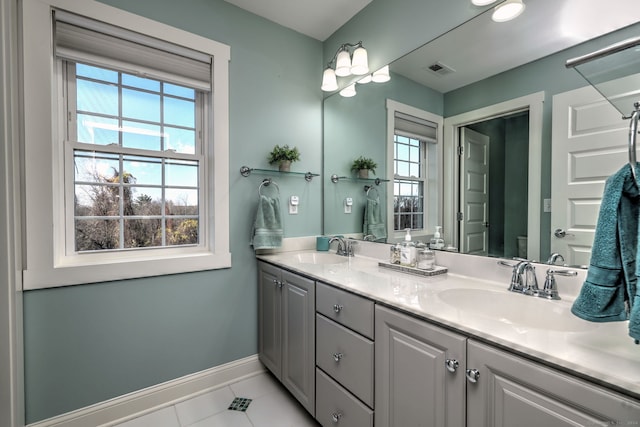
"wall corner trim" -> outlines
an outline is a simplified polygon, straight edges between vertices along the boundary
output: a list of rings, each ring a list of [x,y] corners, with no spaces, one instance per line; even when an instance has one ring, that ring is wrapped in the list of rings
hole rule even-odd
[[[259,362],[257,354],[234,361],[137,391],[64,414],[31,424],[26,427],[72,427],[101,426],[118,424],[165,407],[188,399],[234,382],[265,372],[265,367]]]

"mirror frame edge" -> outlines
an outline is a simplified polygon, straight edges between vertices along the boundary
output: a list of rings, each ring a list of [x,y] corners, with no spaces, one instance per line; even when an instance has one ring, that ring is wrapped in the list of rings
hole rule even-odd
[[[454,196],[454,192],[459,186],[459,166],[456,160],[455,149],[459,142],[459,135],[457,129],[462,126],[520,110],[529,109],[529,157],[528,180],[528,209],[529,215],[527,229],[527,258],[539,260],[540,256],[541,214],[541,189],[543,106],[546,92],[541,91],[449,117],[444,119],[444,134],[443,147],[444,151],[443,168],[444,177],[443,182],[443,221],[445,240],[451,242],[459,243],[458,229],[455,218],[457,201]]]

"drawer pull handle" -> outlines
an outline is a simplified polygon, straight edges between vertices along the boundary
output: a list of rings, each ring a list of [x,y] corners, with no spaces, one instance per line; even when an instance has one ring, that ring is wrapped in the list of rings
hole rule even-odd
[[[333,423],[338,423],[342,417],[343,415],[344,414],[340,411],[338,411],[331,414],[331,415]]]
[[[459,363],[457,360],[453,359],[446,359],[445,364],[447,370],[452,373],[455,373],[458,367],[459,367]]]
[[[478,379],[479,379],[480,373],[477,369],[467,369],[466,372],[466,377],[469,382],[473,383],[477,383]]]
[[[337,363],[343,358],[343,354],[341,353],[334,353],[333,356],[334,361]]]
[[[333,309],[335,313],[340,313],[343,308],[343,306],[338,304],[334,304]]]

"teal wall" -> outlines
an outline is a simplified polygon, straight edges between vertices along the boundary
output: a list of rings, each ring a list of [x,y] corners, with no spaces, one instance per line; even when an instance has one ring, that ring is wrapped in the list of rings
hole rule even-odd
[[[398,75],[394,74],[389,82],[383,84],[371,83],[364,85],[357,85],[357,96],[350,98],[335,95],[324,99],[324,187],[324,232],[329,235],[362,232],[364,206],[366,199],[363,182],[343,180],[333,184],[330,179],[332,174],[349,177],[354,176],[350,169],[353,160],[361,156],[372,158],[378,165],[374,177],[387,178],[386,159],[386,129],[387,117],[386,100],[391,99],[439,115],[443,115],[443,96],[438,92]],[[354,206],[351,214],[344,214],[344,200],[347,196],[353,198]],[[384,184],[379,187],[379,197],[384,206],[387,196]],[[386,210],[382,216],[386,218]]]
[[[260,175],[244,178],[238,173],[241,165],[268,169],[266,157],[273,145],[286,143],[297,146],[301,152],[301,161],[294,164],[293,169],[321,173],[322,95],[320,90],[322,47],[320,42],[243,11],[221,0],[190,0],[186,2],[167,0],[104,0],[108,4],[231,45],[230,80],[230,224],[232,269],[32,291],[24,293],[24,331],[26,419],[30,423],[257,353],[257,314],[256,261],[249,243]],[[285,234],[289,237],[320,234],[321,229],[321,181],[318,177],[308,184],[303,178],[277,177],[283,199],[294,194],[300,196],[300,215],[284,215]]]

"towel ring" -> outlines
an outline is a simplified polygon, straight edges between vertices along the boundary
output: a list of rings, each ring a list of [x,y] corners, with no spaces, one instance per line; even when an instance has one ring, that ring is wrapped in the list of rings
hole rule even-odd
[[[372,189],[373,190],[375,191],[375,195],[378,199],[379,198],[379,194],[377,189],[375,187],[367,185],[366,186],[365,184],[364,189],[366,193],[367,198],[368,197]]]
[[[278,195],[280,194],[280,191],[278,186],[277,183],[270,178],[265,178],[261,183],[258,188],[258,193],[261,197],[262,195],[261,190],[263,186],[268,186],[272,184],[274,185],[277,191]]]

